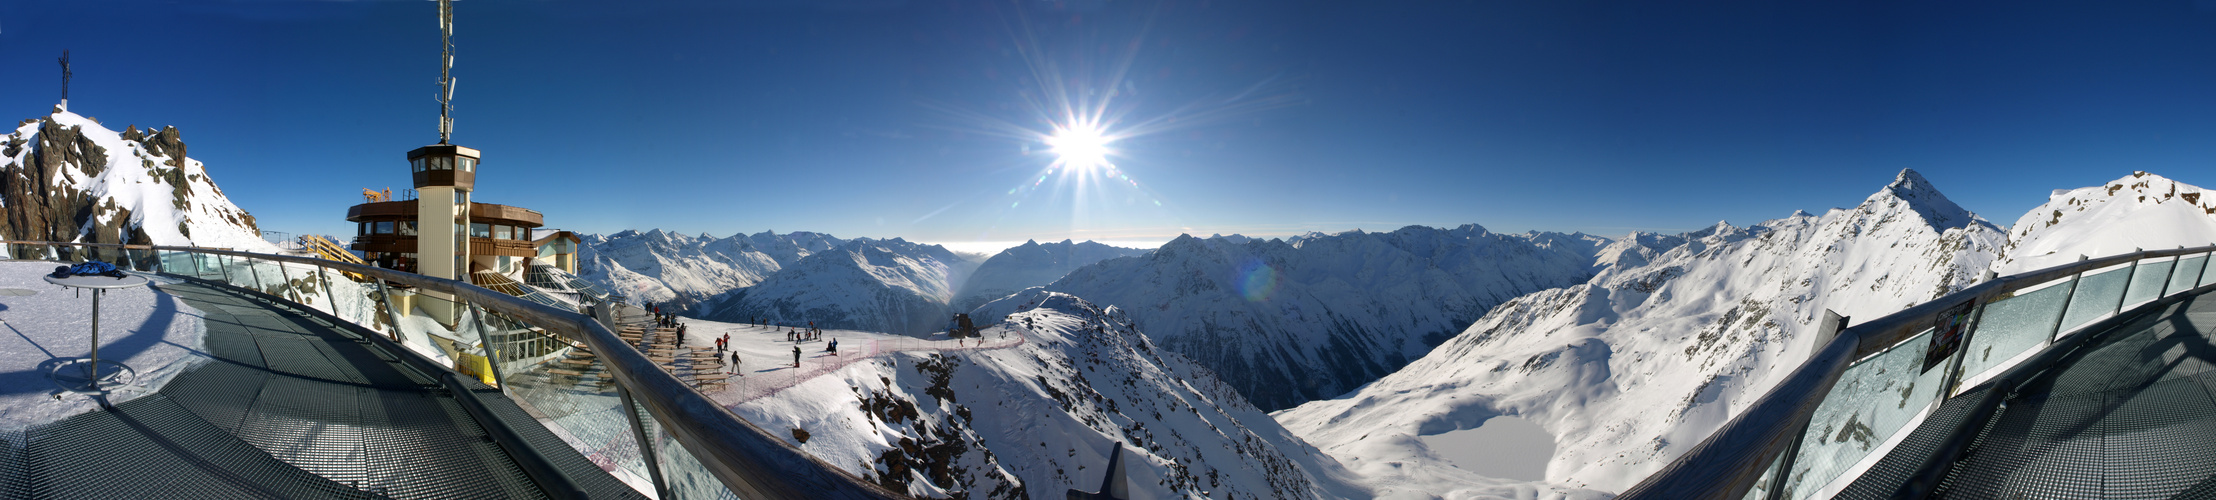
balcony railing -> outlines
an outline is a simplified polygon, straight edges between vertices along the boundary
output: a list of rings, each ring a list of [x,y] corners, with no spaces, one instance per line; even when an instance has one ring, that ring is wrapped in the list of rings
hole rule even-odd
[[[1898,312],[1842,329],[1847,319],[1830,316],[1809,359],[1762,397],[1686,454],[1618,497],[1787,500],[1829,497],[1866,470],[1939,404],[1984,384],[2007,385],[2091,336],[2079,333],[2098,331],[2166,304],[2185,294],[2216,287],[2216,266],[2210,265],[2212,247],[2149,251],[2092,259],[1990,280]],[[1929,494],[1963,445],[1959,437],[1974,433],[1971,429],[1927,458],[1915,478],[1902,485],[1897,496],[1920,497]],[[1990,415],[2007,391],[1982,391],[1967,425]],[[1953,350],[1941,358],[1926,352],[1949,344],[1930,339],[1959,331]],[[1826,439],[1825,430],[1835,432],[1852,427],[1859,440]]]
[[[790,498],[869,499],[904,497],[821,461],[731,413],[623,341],[601,320],[457,281],[312,258],[187,247],[10,241],[0,241],[8,257],[73,262],[98,260],[136,271],[161,273],[250,290],[340,319],[398,342],[415,355],[428,357],[443,348],[489,363],[491,375],[506,394],[535,411],[550,430],[611,473],[648,483],[660,498]],[[452,329],[425,316],[395,312],[401,299],[395,284],[412,288],[414,309],[447,308],[455,314]],[[578,347],[590,351],[590,356],[563,356]],[[453,300],[438,299],[425,292],[449,295]],[[347,272],[366,278],[348,279]]]

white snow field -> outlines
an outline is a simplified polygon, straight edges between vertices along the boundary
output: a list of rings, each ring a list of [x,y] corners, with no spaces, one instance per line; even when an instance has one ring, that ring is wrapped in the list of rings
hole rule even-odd
[[[1544,481],[1546,461],[1554,454],[1554,437],[1535,423],[1515,417],[1498,416],[1487,420],[1477,427],[1418,437],[1424,446],[1456,466],[1484,476],[1523,481]]]
[[[1009,315],[1006,323],[985,328],[986,348],[953,349],[952,341],[929,341],[930,351],[898,351],[854,359],[823,374],[803,376],[796,385],[729,406],[739,415],[832,464],[899,491],[930,497],[1055,498],[1072,488],[1096,490],[1113,447],[1123,445],[1133,498],[1366,498],[1372,496],[1331,459],[1291,435],[1203,369],[1151,343],[1118,309],[1098,307],[1069,295],[1031,291],[1027,310]],[[739,324],[732,337],[744,356],[763,355],[767,364],[747,358],[746,377],[791,377],[769,364],[790,363],[791,353],[781,331],[766,334]],[[842,353],[861,339],[914,342],[896,337],[837,331]],[[688,322],[695,333],[731,327],[708,322]],[[814,342],[804,365],[825,362]]]
[[[2047,202],[2027,212],[2010,230],[2010,242],[2005,257],[1993,267],[2001,276],[2074,262],[2082,255],[2096,257],[2134,252],[2138,249],[2164,249],[2207,245],[2216,241],[2216,201],[2204,196],[2204,189],[2145,172],[2135,173],[2099,186],[2054,191]]]
[[[1867,320],[1973,284],[1996,258],[2005,237],[2000,230],[1951,203],[1917,173],[1905,171],[1855,208],[1834,209],[1821,216],[1801,213],[1743,228],[1723,224],[1674,239],[1632,235],[1601,251],[1621,261],[1583,284],[1529,294],[1504,303],[1424,358],[1345,397],[1313,402],[1274,414],[1281,423],[1361,474],[1384,495],[1414,498],[1455,498],[1492,495],[1476,491],[1503,482],[1450,465],[1442,452],[1426,447],[1422,438],[1474,427],[1499,415],[1525,418],[1561,439],[1544,475],[1553,484],[1621,492],[1690,448],[1767,390],[1806,357],[1824,309]]]
[[[16,289],[36,292],[27,296],[0,296],[0,356],[0,430],[13,430],[55,421],[99,408],[91,397],[62,391],[48,376],[53,367],[63,362],[82,359],[89,355],[92,311],[90,291],[80,293],[42,281],[42,276],[51,272],[58,263],[33,261],[0,261],[0,289]],[[135,382],[109,395],[111,404],[128,401],[160,389],[178,373],[211,359],[205,355],[203,313],[174,296],[150,287],[111,290],[102,297],[101,362],[117,361],[133,369]],[[166,278],[148,276],[159,283]]]

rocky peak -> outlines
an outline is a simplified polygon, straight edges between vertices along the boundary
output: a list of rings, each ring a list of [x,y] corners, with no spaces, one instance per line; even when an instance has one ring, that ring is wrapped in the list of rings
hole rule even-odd
[[[1924,177],[1912,169],[1903,169],[1892,183],[1866,199],[1861,208],[1870,213],[1884,212],[1896,206],[1912,211],[1935,232],[1943,232],[1949,228],[1965,227],[1978,221],[1975,215],[1963,209],[1946,197]]]

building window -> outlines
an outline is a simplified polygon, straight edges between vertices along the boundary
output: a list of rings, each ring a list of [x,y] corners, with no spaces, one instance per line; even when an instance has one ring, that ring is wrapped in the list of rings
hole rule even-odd
[[[429,170],[452,170],[451,157],[437,156],[428,158]]]
[[[380,221],[375,223],[375,234],[393,234],[393,222],[389,221]]]
[[[474,238],[491,238],[491,233],[490,225],[482,223],[472,223],[470,236]]]
[[[474,172],[474,165],[476,164],[477,160],[473,158],[464,157],[460,157],[456,160],[460,163],[460,170],[466,172]]]
[[[370,234],[370,223],[366,222],[358,223],[358,235],[366,235]]]
[[[398,234],[404,236],[413,236],[417,235],[417,221],[405,221],[398,224]]]
[[[494,234],[496,239],[509,240],[514,240],[514,226],[499,225],[495,227]]]
[[[410,160],[412,171],[420,173],[426,171],[426,162],[424,158],[416,158]]]

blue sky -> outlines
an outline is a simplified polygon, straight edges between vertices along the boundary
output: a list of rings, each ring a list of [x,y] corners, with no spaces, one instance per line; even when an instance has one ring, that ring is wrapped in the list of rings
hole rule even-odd
[[[1182,232],[1262,235],[1476,223],[1497,231],[1683,231],[1725,220],[1737,224],[1857,203],[1904,167],[1920,170],[1958,203],[2005,226],[2056,189],[2089,186],[2144,169],[2199,185],[2216,185],[2216,0],[2128,2],[1716,2],[902,1],[898,0],[611,2],[469,0],[457,3],[456,142],[486,151],[477,200],[542,210],[551,226],[594,233],[646,227],[715,235],[799,230],[941,242],[1052,239],[1164,240]],[[349,233],[343,214],[365,188],[408,188],[404,152],[436,141],[437,30],[431,1],[13,1],[0,7],[0,116],[37,117],[60,97],[55,56],[70,48],[76,65],[71,109],[111,125],[175,125],[226,192],[271,231]],[[1058,95],[1080,104],[1109,101],[1114,170],[1059,168],[1043,139],[1061,117]]]

